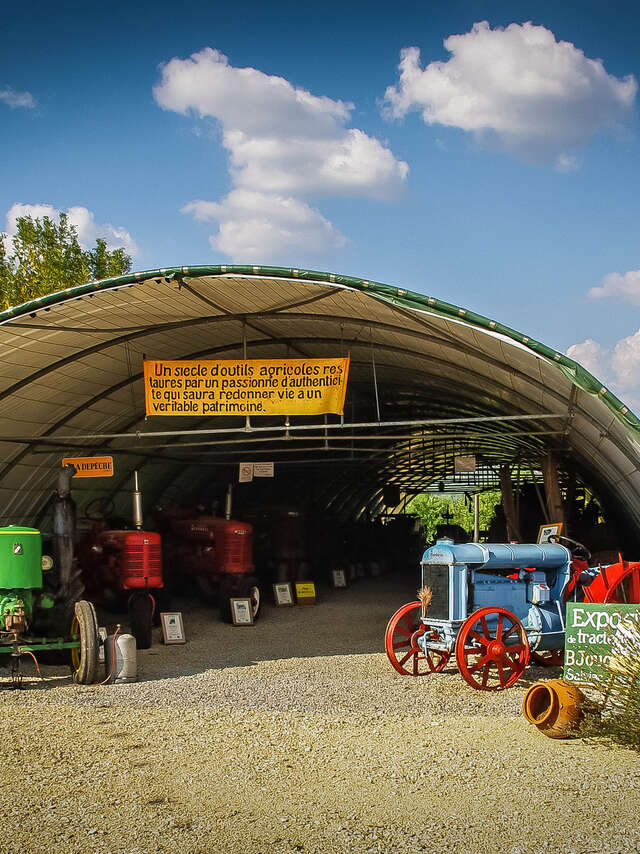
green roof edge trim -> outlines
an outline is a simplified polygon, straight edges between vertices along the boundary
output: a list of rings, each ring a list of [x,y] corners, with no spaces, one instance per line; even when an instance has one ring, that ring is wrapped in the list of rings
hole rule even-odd
[[[304,269],[249,265],[202,265],[163,268],[133,273],[80,285],[44,296],[0,312],[0,325],[59,303],[104,290],[129,287],[152,278],[175,280],[197,276],[238,275],[274,277],[300,281],[310,280],[349,287],[369,294],[373,297],[410,309],[430,312],[461,321],[484,330],[498,333],[522,345],[555,364],[572,383],[584,391],[600,398],[621,423],[640,437],[640,419],[598,379],[573,359],[509,327],[475,312],[437,298],[425,296],[416,292],[382,283],[339,274]]]

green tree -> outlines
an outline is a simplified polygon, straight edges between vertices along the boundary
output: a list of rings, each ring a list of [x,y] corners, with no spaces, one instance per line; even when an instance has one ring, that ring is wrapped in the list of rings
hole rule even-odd
[[[462,495],[451,498],[429,493],[425,493],[415,496],[407,506],[406,512],[419,517],[427,543],[432,543],[435,537],[437,526],[441,524],[457,524],[471,534],[473,530],[473,504],[466,501]],[[479,528],[487,530],[494,514],[495,506],[501,502],[501,495],[499,491],[480,492],[479,501]]]
[[[78,241],[77,228],[69,223],[67,214],[61,213],[58,222],[46,216],[41,219],[28,216],[18,218],[16,233],[10,242],[5,234],[0,239],[0,310],[23,303],[32,299],[96,279],[121,275],[131,270],[131,259],[123,249],[109,250],[104,238],[98,238],[93,249],[83,250]]]

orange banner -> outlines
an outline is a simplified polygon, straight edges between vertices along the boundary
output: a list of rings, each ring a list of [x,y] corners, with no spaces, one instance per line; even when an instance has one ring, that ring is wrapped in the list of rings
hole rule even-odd
[[[62,465],[71,464],[75,466],[76,471],[73,477],[110,477],[114,475],[113,457],[99,457],[66,458],[62,459]]]
[[[144,368],[146,415],[296,415],[343,414],[349,367],[349,357],[320,359],[274,359],[183,361],[145,360]]]

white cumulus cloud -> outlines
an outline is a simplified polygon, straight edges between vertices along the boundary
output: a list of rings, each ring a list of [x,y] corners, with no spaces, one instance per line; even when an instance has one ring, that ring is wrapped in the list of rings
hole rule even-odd
[[[16,91],[9,86],[5,86],[4,88],[0,88],[0,102],[1,102],[12,108],[20,108],[33,109],[36,105],[35,99],[31,93],[27,91],[22,92]]]
[[[386,89],[383,112],[389,118],[401,118],[411,111],[421,112],[424,123],[457,127],[498,145],[525,160],[552,163],[561,171],[576,168],[577,162],[570,152],[581,147],[601,128],[618,126],[633,109],[638,86],[632,74],[620,79],[607,73],[601,60],[589,58],[570,42],[558,41],[550,30],[529,22],[492,30],[487,22],[475,23],[469,33],[448,36],[444,43],[452,58],[421,66],[419,48],[405,48],[401,53],[399,83]]]
[[[640,329],[633,334],[617,342],[611,356],[611,366],[615,380],[621,389],[630,391],[636,395],[640,392]]]
[[[304,245],[304,251],[316,256],[328,248],[339,248],[345,245],[345,238],[317,211],[307,204],[294,198],[237,189],[227,195],[221,202],[195,201],[189,203],[182,210],[193,215],[199,221],[218,221],[219,227],[218,232],[210,236],[210,243],[213,249],[218,250],[234,258],[241,258],[250,263],[275,263],[298,249],[299,244]]]
[[[593,339],[587,339],[568,348],[566,354],[582,365],[602,382],[617,396],[637,411],[640,411],[640,328],[635,333],[616,342],[612,349],[605,348]]]
[[[588,339],[570,346],[567,350],[567,355],[579,363],[591,373],[598,378],[603,379],[603,371],[609,374],[609,365],[610,355],[609,351],[603,348],[599,343],[592,339]]]
[[[311,93],[280,77],[270,76],[254,68],[231,67],[226,56],[211,48],[206,48],[185,59],[174,58],[161,67],[161,80],[154,89],[155,101],[164,109],[219,121],[222,132],[222,143],[229,156],[229,169],[234,189],[220,202],[193,201],[182,210],[196,216],[208,210],[207,218],[219,222],[219,232],[211,237],[212,246],[238,260],[246,260],[246,255],[260,251],[265,259],[300,257],[299,252],[317,255],[344,244],[344,238],[309,202],[313,197],[342,196],[387,199],[399,196],[409,170],[405,162],[398,160],[380,141],[355,128],[347,127],[354,105]]]
[[[103,225],[96,223],[93,212],[82,206],[74,206],[63,212],[67,213],[69,224],[76,226],[80,245],[84,248],[88,248],[94,245],[97,238],[102,238],[106,240],[109,249],[124,248],[127,253],[134,256],[138,254],[139,250],[134,240],[128,231],[121,227],[115,227],[109,223]],[[17,218],[28,216],[41,219],[46,216],[54,220],[58,219],[62,211],[49,204],[29,204],[15,203],[6,214],[6,233],[9,239],[17,232]]]
[[[603,278],[601,285],[590,289],[588,293],[589,298],[594,299],[612,298],[624,302],[628,302],[636,305],[640,305],[640,270],[632,270],[623,274],[617,273],[610,273]]]

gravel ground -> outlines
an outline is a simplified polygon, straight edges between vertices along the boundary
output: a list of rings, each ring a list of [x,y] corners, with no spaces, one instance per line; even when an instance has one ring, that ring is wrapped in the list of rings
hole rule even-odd
[[[522,696],[533,680],[559,675],[532,667],[512,690],[495,693],[473,691],[454,670],[418,679],[396,675],[381,650],[385,624],[395,608],[414,597],[415,584],[373,578],[347,590],[324,591],[315,608],[269,608],[254,627],[231,627],[195,603],[181,602],[188,644],[164,647],[159,642],[139,655],[139,683],[113,686],[73,686],[63,670],[43,667],[44,683],[26,663],[27,689],[11,691],[6,670],[0,672],[0,721],[0,763],[2,836],[0,851],[212,854],[298,852],[449,852],[528,854],[539,852],[637,852],[640,848],[640,764],[636,753],[575,740],[555,741],[540,735],[521,715]]]

